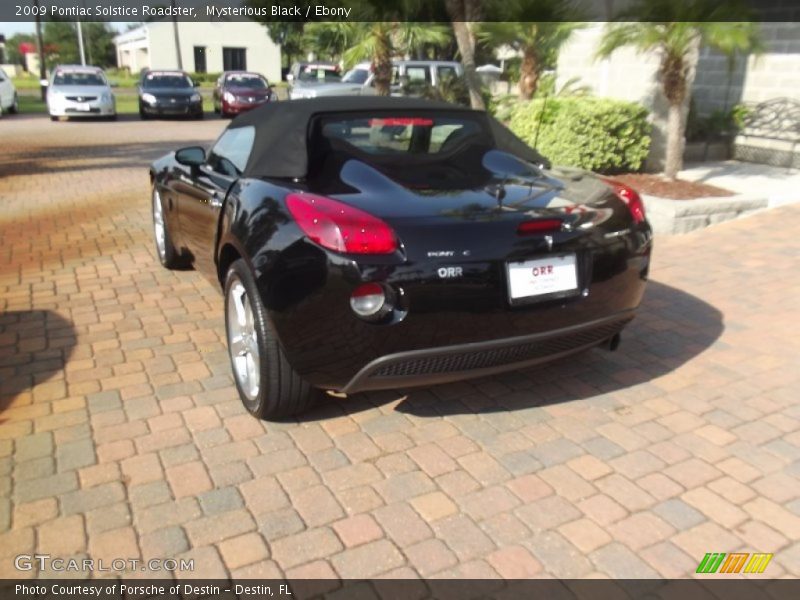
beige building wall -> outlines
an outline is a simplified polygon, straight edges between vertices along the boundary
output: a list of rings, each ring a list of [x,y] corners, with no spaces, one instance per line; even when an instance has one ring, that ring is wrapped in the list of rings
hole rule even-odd
[[[698,65],[698,73],[693,89],[693,95],[698,113],[704,115],[710,114],[715,110],[724,110],[740,102],[758,103],[777,98],[792,98],[800,101],[800,23],[762,23],[761,29],[765,50],[760,56],[738,56],[731,71],[728,58],[715,50],[703,49]]]
[[[206,47],[206,71],[213,73],[223,71],[223,47],[242,48],[246,50],[247,69],[261,73],[271,81],[280,81],[281,69],[281,48],[272,42],[263,26],[253,22],[178,22],[181,55],[184,71],[195,71],[194,56],[194,46]],[[120,66],[128,67],[135,72],[144,67],[155,69],[178,69],[177,53],[175,49],[173,24],[170,20],[145,25],[133,31],[122,34],[116,38]],[[135,54],[135,61],[128,57]]]
[[[800,100],[800,23],[763,23],[762,28],[766,51],[759,57],[749,57],[746,76],[744,82],[742,100],[746,102],[759,102],[773,98],[786,97]]]
[[[559,53],[556,71],[556,91],[560,90],[570,80],[577,79],[578,84],[588,86],[595,95],[640,103],[651,111],[652,137],[651,149],[646,168],[656,170],[662,168],[665,154],[667,106],[656,77],[659,61],[657,56],[649,54],[638,54],[632,49],[624,48],[617,51],[608,59],[596,59],[597,47],[607,23],[591,23],[585,28],[576,31]]]
[[[699,49],[696,73],[692,74],[692,101],[699,116],[708,116],[716,110],[726,110],[741,102],[751,104],[779,98],[800,99],[800,22],[783,23],[762,23],[761,28],[765,51],[759,56],[741,56],[731,67],[727,57],[709,48]],[[638,54],[632,49],[620,49],[608,60],[595,60],[595,54],[606,23],[595,23],[576,32],[559,54],[556,76],[558,90],[571,79],[577,78],[579,83],[587,86],[597,95],[639,102],[650,110],[653,126],[651,150],[647,165],[649,169],[661,169],[663,162],[666,138],[665,134],[667,106],[657,79],[659,57],[654,53]],[[761,140],[749,136],[746,143],[772,148],[792,150],[786,143]],[[737,143],[744,142],[741,136]]]

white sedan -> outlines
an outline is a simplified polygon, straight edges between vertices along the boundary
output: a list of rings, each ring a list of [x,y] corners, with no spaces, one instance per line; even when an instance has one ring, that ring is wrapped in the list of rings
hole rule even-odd
[[[108,82],[102,70],[98,67],[65,65],[56,67],[48,84],[47,99],[48,111],[52,120],[57,120],[63,117],[93,117],[116,118],[116,110],[115,99]]]
[[[18,112],[18,98],[16,90],[10,78],[4,70],[0,67],[0,114],[7,113],[14,113]]]

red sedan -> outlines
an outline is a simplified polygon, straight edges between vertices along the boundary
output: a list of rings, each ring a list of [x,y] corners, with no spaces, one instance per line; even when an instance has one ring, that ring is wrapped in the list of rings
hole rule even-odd
[[[213,94],[214,111],[225,117],[230,117],[245,112],[270,101],[275,101],[277,97],[266,79],[261,75],[257,73],[241,71],[229,71],[222,74],[217,81]]]

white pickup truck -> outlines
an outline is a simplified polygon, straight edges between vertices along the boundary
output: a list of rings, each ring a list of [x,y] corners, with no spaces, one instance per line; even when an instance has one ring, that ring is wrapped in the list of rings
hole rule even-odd
[[[392,62],[393,73],[391,87],[393,96],[403,95],[402,87],[404,82],[426,84],[437,88],[443,80],[450,78],[457,78],[463,76],[463,68],[461,64],[455,61],[403,60]],[[375,95],[374,78],[370,63],[360,63],[345,74],[339,82],[322,82],[292,89],[290,99],[296,99],[335,96]]]

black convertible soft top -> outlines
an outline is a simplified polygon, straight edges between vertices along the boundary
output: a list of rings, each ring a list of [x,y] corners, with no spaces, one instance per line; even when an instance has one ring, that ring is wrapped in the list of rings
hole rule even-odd
[[[487,120],[488,128],[492,133],[497,148],[535,164],[549,166],[549,162],[487,113],[439,101],[411,98],[368,96],[339,96],[333,97],[275,102],[271,102],[239,116],[231,123],[230,128],[252,126],[256,129],[253,147],[243,175],[254,178],[304,178],[308,171],[309,141],[309,125],[315,117],[326,114],[370,111],[413,110],[443,110],[451,113],[468,112],[472,115],[481,115]]]

